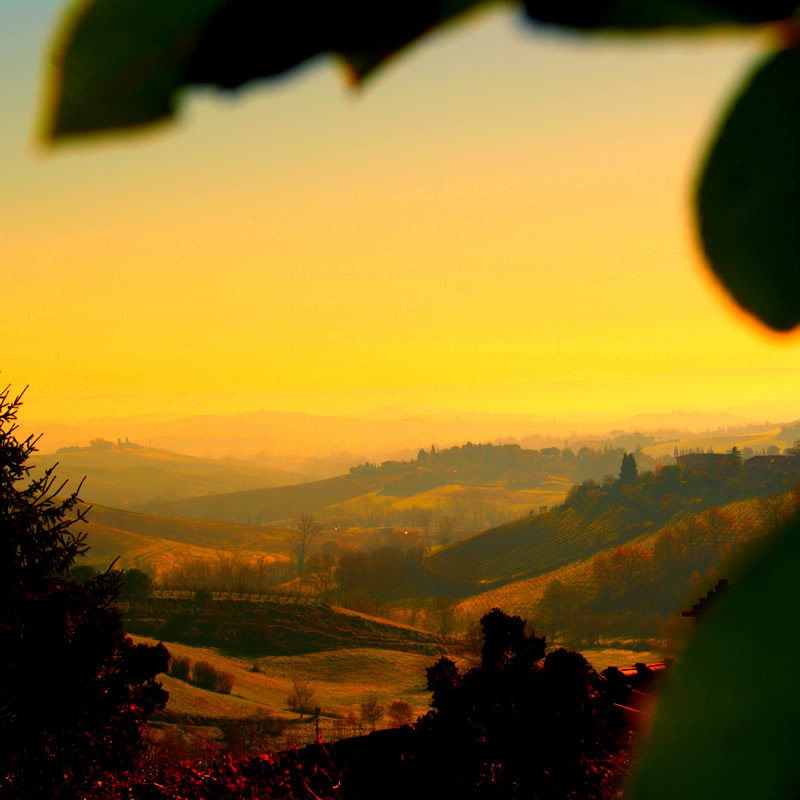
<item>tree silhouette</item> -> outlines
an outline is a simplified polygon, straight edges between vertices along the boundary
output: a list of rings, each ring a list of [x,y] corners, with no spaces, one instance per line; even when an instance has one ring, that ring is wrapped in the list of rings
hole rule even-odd
[[[614,750],[621,719],[609,697],[604,682],[580,654],[563,648],[545,655],[546,639],[525,631],[525,620],[494,609],[481,619],[484,639],[480,665],[462,675],[452,660],[442,658],[426,672],[434,710],[421,719],[417,728],[426,741],[424,752],[435,753],[436,767],[428,770],[440,783],[441,796],[495,798],[540,797],[601,797],[607,789],[610,772],[596,766]],[[424,796],[436,796],[431,790]]]
[[[120,579],[109,571],[76,583],[66,576],[77,558],[87,551],[86,534],[78,529],[86,511],[80,508],[77,490],[60,500],[63,485],[56,485],[52,467],[31,481],[27,461],[36,448],[36,438],[16,439],[16,419],[22,396],[12,396],[8,386],[0,394],[0,796],[11,798],[74,797],[84,785],[111,768],[119,770],[131,765],[139,747],[146,718],[154,709],[164,707],[168,695],[153,678],[167,668],[168,654],[163,646],[134,645],[122,629],[120,613],[113,603],[120,590]]]
[[[312,541],[316,538],[320,531],[319,527],[315,520],[313,515],[308,513],[304,513],[300,515],[295,524],[295,528],[290,534],[291,546],[296,558],[296,566],[298,575],[303,575],[305,570],[307,556]]]
[[[620,481],[624,483],[632,483],[638,478],[638,469],[633,453],[623,455],[620,470]]]

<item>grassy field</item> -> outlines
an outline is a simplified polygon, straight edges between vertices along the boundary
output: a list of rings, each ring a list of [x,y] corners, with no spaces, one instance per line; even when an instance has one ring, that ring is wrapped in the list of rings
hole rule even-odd
[[[645,453],[655,458],[665,455],[672,455],[675,448],[682,450],[696,451],[700,449],[704,451],[711,449],[717,453],[729,452],[734,445],[740,450],[749,447],[757,452],[772,445],[778,446],[782,451],[788,443],[777,438],[781,432],[781,426],[776,426],[759,432],[747,434],[706,434],[688,435],[680,439],[666,442],[658,442],[643,448]]]
[[[326,507],[319,512],[322,517],[357,518],[366,514],[383,512],[387,517],[418,509],[425,509],[452,515],[458,518],[469,517],[476,509],[481,516],[487,514],[504,519],[511,519],[526,515],[532,510],[538,510],[542,505],[551,506],[559,504],[564,500],[572,484],[568,479],[558,476],[548,476],[539,487],[524,489],[509,489],[502,480],[490,485],[476,485],[448,484],[408,496],[393,496],[390,488],[382,492],[378,490]]]
[[[170,694],[169,712],[197,717],[224,718],[249,716],[266,711],[279,718],[297,719],[298,715],[289,709],[287,699],[295,680],[307,682],[313,686],[315,692],[313,702],[321,708],[324,716],[344,716],[359,709],[359,705],[366,696],[375,694],[384,705],[396,700],[407,701],[417,715],[427,711],[430,697],[425,684],[425,669],[435,662],[436,657],[371,648],[336,650],[293,656],[277,656],[249,660],[233,658],[213,649],[194,647],[176,643],[165,643],[173,656],[211,663],[215,668],[233,674],[235,681],[231,695],[217,694],[167,676],[160,677]],[[135,641],[155,644],[153,639],[133,636]],[[251,671],[255,662],[260,672]]]
[[[187,560],[201,560],[213,562],[222,554],[233,554],[246,560],[289,561],[291,556],[291,545],[286,530],[256,527],[226,523],[165,518],[101,506],[93,506],[80,529],[85,531],[90,549],[82,562],[103,568],[119,556],[118,568],[141,568],[156,578],[173,568],[177,563]]]
[[[87,523],[84,528],[88,535],[87,542],[91,548],[82,562],[104,570],[115,558],[119,558],[116,566],[121,569],[136,568],[144,571],[156,578],[173,568],[177,564],[188,559],[195,560],[213,561],[217,558],[219,551],[212,548],[203,547],[169,539],[152,537],[96,523]],[[247,558],[257,558],[260,554],[243,551],[239,554]],[[286,556],[274,555],[269,559],[286,559]]]
[[[256,657],[295,655],[331,650],[372,648],[433,656],[458,648],[458,642],[431,632],[385,619],[320,604],[291,602],[263,598],[258,602],[219,600],[199,606],[190,599],[159,597],[143,602],[128,610],[125,619],[126,629],[133,633],[176,641],[192,646],[213,646],[232,654]]]
[[[415,718],[429,709],[430,695],[426,687],[425,670],[437,660],[428,656],[376,649],[356,649],[336,650],[288,657],[280,656],[249,660],[232,658],[210,648],[200,648],[174,643],[165,643],[172,656],[186,658],[193,662],[206,661],[217,669],[234,675],[235,681],[231,695],[216,694],[167,675],[159,678],[171,695],[167,709],[172,715],[218,719],[247,717],[266,712],[277,718],[296,720],[299,716],[288,707],[287,699],[293,687],[293,680],[306,682],[314,688],[313,702],[320,707],[324,717],[341,717],[357,712],[364,697],[375,695],[383,705],[402,699],[412,707]],[[609,665],[629,666],[638,661],[647,663],[661,659],[659,652],[615,649],[592,649],[583,653],[598,672]],[[155,640],[133,636],[136,642],[155,644]],[[469,665],[456,659],[462,669]],[[260,672],[252,672],[255,663]]]

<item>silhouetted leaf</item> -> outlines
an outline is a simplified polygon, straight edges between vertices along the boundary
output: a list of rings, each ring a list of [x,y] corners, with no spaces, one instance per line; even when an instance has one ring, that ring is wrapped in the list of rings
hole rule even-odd
[[[371,0],[299,3],[253,0],[90,0],[72,14],[54,54],[53,99],[44,134],[52,141],[73,134],[124,128],[157,121],[174,115],[181,87],[209,84],[222,89],[235,89],[253,80],[278,76],[320,54],[338,53],[356,82],[426,31],[479,4],[483,0],[397,0],[391,3],[376,3]]]
[[[762,551],[705,616],[700,629],[661,692],[652,730],[625,796],[630,800],[706,800],[710,798],[775,800],[796,797],[800,781],[800,762],[797,757],[798,721],[800,717],[800,639],[797,616],[800,600],[800,521],[794,520],[779,534],[767,541]]]
[[[44,132],[45,137],[52,140],[72,135],[142,125],[173,116],[176,109],[178,91],[182,85],[186,60],[196,47],[203,29],[226,0],[174,0],[156,3],[145,0],[97,0],[73,7],[65,20],[51,55],[50,97]]]
[[[533,21],[586,30],[597,29],[608,29],[622,31],[644,31],[649,29],[751,24],[787,19],[797,7],[797,0],[651,0],[647,2],[638,0],[525,0],[526,13]]]
[[[796,291],[800,245],[800,49],[790,49],[771,56],[756,69],[730,108],[716,136],[701,175],[697,196],[700,233],[703,245],[715,273],[740,305],[776,330],[788,330],[800,323],[800,298]]]

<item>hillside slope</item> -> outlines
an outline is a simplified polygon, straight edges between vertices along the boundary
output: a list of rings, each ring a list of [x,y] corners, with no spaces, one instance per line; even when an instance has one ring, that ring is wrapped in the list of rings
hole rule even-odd
[[[198,458],[178,453],[123,443],[113,445],[107,441],[103,446],[75,448],[64,448],[55,454],[37,455],[30,460],[35,468],[44,469],[58,462],[57,473],[60,480],[68,479],[71,485],[77,485],[86,476],[81,495],[86,501],[119,507],[124,507],[191,496],[294,484],[309,480],[306,476],[286,471],[266,468],[254,463],[229,459]]]
[[[715,506],[755,497],[774,496],[790,489],[795,479],[790,474],[740,469],[730,474],[712,475],[667,466],[657,475],[648,472],[632,483],[615,482],[602,486],[590,483],[575,487],[564,504],[542,514],[497,527],[451,545],[426,559],[427,567],[443,575],[456,576],[479,585],[489,586],[542,574],[610,547],[622,544],[661,527]]]
[[[303,513],[312,513],[325,507],[381,489],[386,485],[384,476],[350,474],[333,478],[296,485],[187,498],[168,502],[151,503],[140,507],[144,511],[155,514],[188,519],[223,521],[256,524],[294,518]]]
[[[169,571],[178,564],[190,560],[200,560],[214,564],[221,551],[212,547],[197,546],[173,539],[156,537],[139,534],[107,525],[89,522],[84,526],[87,536],[86,542],[91,549],[79,563],[93,566],[99,570],[103,570],[117,558],[116,569],[136,568],[144,571],[156,578]],[[253,559],[260,557],[270,562],[277,560],[289,560],[285,555],[265,554],[241,550],[238,555]]]
[[[658,526],[656,520],[641,517],[634,511],[621,505],[616,505],[598,510],[584,511],[562,505],[538,516],[503,525],[454,544],[430,556],[425,562],[431,570],[447,576],[458,576],[477,585],[504,583],[551,570],[578,559],[585,558],[594,552],[630,539]]]
[[[149,537],[185,543],[194,546],[230,550],[246,550],[275,553],[290,553],[290,547],[285,531],[274,528],[265,528],[234,523],[164,517],[103,506],[93,505],[88,515],[89,524],[100,525]]]
[[[581,558],[557,568],[526,578],[513,581],[462,600],[455,608],[458,613],[474,620],[494,607],[501,607],[508,613],[514,613],[535,621],[537,608],[549,583],[555,579],[572,588],[587,588],[592,584],[596,560],[612,551],[613,547],[596,552],[588,558]],[[747,541],[764,522],[763,509],[756,498],[726,504],[719,510],[733,523],[719,532],[721,545],[733,545]],[[626,545],[648,552],[652,551],[660,535],[672,528],[670,524],[647,532],[630,541]],[[704,523],[708,513],[706,510],[698,515],[686,518],[687,522]],[[788,505],[789,499],[783,496],[779,501]]]
[[[214,646],[228,653],[261,657],[271,655],[287,656],[313,652],[351,648],[370,648],[436,655],[460,646],[456,640],[406,625],[317,603],[281,602],[267,598],[257,602],[238,602],[221,599],[200,607],[189,599],[173,598],[153,598],[127,611],[124,628],[131,633],[198,646]]]

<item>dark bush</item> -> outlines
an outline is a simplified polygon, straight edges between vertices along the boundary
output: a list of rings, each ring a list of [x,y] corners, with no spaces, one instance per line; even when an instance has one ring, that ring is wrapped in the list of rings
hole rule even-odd
[[[169,673],[171,676],[184,681],[188,681],[190,676],[192,667],[191,662],[188,658],[173,657],[170,662]]]
[[[198,686],[207,690],[226,694],[230,694],[235,681],[234,675],[217,669],[207,662],[202,661],[195,663],[192,667],[192,681]]]

